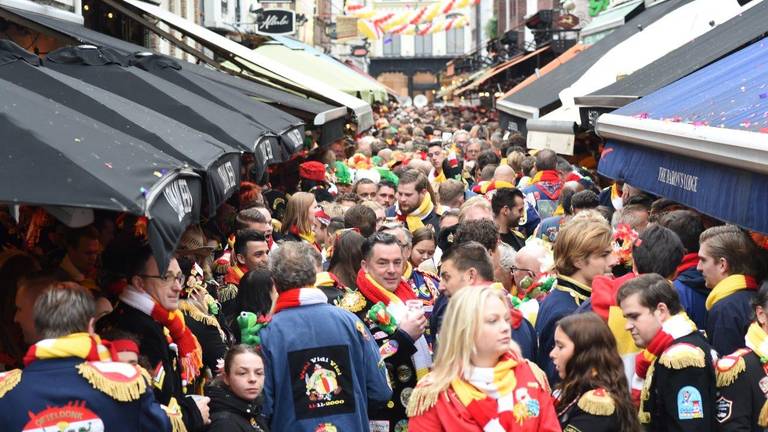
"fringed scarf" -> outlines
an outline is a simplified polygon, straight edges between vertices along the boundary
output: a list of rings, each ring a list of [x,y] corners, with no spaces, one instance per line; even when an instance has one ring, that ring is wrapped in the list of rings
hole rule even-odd
[[[120,296],[120,300],[126,304],[146,314],[169,330],[172,341],[178,348],[181,367],[181,374],[183,386],[191,383],[200,375],[200,371],[203,365],[202,360],[202,350],[197,339],[185,324],[183,314],[180,310],[169,311],[164,308],[148,294],[140,291],[130,285],[125,288]]]
[[[677,339],[697,331],[695,323],[691,321],[685,312],[681,312],[672,316],[662,324],[662,328],[651,341],[645,349],[636,355],[635,364],[635,372],[632,381],[631,392],[633,401],[640,403],[640,415],[642,416],[644,412],[643,407],[643,402],[648,399],[649,386],[645,385],[646,380],[649,370],[656,359],[660,355]]]
[[[117,358],[116,354],[112,353],[110,349],[104,344],[98,336],[89,334],[84,333],[74,333],[63,337],[48,339],[44,339],[29,347],[29,348],[23,360],[25,367],[37,360],[74,357],[81,358],[87,361],[109,361]]]
[[[709,312],[716,303],[737,292],[743,290],[757,290],[757,283],[753,277],[745,275],[731,275],[719,282],[709,294],[706,300],[706,308]]]
[[[751,324],[745,337],[746,346],[754,352],[759,358],[765,372],[768,374],[768,335],[756,322]],[[763,428],[768,427],[768,400],[766,400],[761,408],[758,419],[758,425]]]
[[[289,229],[290,233],[300,238],[301,240],[306,242],[315,247],[319,251],[323,250],[316,241],[315,232],[300,232],[296,225],[292,225]]]
[[[386,306],[387,310],[398,322],[404,317],[407,310],[405,304],[407,300],[417,299],[417,297],[407,282],[401,278],[400,282],[394,293],[390,292],[375,281],[365,270],[361,268],[358,273],[356,283],[359,291],[372,303],[376,304],[381,302]],[[423,335],[414,342],[417,352],[411,356],[416,371],[417,379],[420,379],[428,373],[432,363],[432,358],[428,345]]]
[[[287,290],[279,294],[274,307],[273,314],[277,314],[281,311],[286,309],[315,304],[322,304],[328,302],[328,299],[321,289],[310,287]]]
[[[460,401],[465,407],[476,423],[485,431],[509,431],[518,429],[520,424],[524,419],[514,409],[514,391],[517,386],[517,381],[515,372],[518,362],[510,353],[504,355],[494,368],[479,368],[475,367],[450,383]]]
[[[432,202],[430,194],[426,193],[424,198],[418,208],[408,214],[402,214],[398,203],[396,206],[396,213],[398,220],[407,224],[409,231],[413,232],[425,226],[423,220],[427,218],[431,214],[434,209],[434,205]]]

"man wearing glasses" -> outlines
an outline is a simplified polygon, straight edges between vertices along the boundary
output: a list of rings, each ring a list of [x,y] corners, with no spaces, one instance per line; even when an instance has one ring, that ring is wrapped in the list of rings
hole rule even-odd
[[[152,367],[149,371],[152,376],[156,399],[162,404],[179,410],[187,431],[202,431],[209,422],[207,397],[196,399],[185,397],[187,385],[192,390],[191,385],[199,376],[202,363],[202,354],[197,340],[180,317],[179,300],[185,278],[176,259],[171,257],[167,270],[161,272],[149,245],[141,242],[137,238],[123,241],[114,241],[103,255],[104,270],[124,285],[115,310],[98,321],[99,333],[111,330],[119,330],[135,335],[140,341],[140,355],[145,356]]]

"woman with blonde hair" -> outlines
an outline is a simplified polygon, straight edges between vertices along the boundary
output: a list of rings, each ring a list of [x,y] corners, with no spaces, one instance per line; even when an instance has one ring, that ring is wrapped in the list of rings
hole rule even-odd
[[[575,312],[577,308],[591,297],[592,289],[592,280],[597,276],[610,274],[612,268],[618,261],[613,249],[613,237],[610,225],[601,217],[579,216],[570,220],[560,230],[553,249],[557,278],[555,286],[540,305],[536,321],[536,331],[539,336],[540,347],[536,363],[547,373],[548,378],[553,384],[560,380],[549,355],[554,346],[554,335],[557,322],[564,317]]]
[[[548,384],[540,370],[520,356],[519,349],[511,339],[510,314],[503,291],[493,287],[470,287],[461,290],[451,298],[443,323],[437,354],[432,372],[421,380],[411,396],[408,405],[409,429],[417,431],[478,432],[491,430],[506,431],[561,431]]]
[[[284,241],[304,241],[314,246],[320,250],[315,238],[315,230],[316,218],[315,214],[318,208],[317,203],[313,194],[306,192],[297,192],[289,198],[287,203],[284,220],[282,222],[282,231]]]

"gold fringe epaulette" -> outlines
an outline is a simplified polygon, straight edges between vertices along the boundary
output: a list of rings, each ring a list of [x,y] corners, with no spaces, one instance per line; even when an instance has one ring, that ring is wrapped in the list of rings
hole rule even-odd
[[[171,398],[171,399],[168,405],[161,405],[161,407],[168,417],[172,426],[172,432],[187,432],[186,426],[183,421],[182,413],[179,405],[175,398]]]
[[[539,366],[529,360],[525,359],[526,362],[530,368],[534,376],[541,387],[548,393],[552,392],[545,372],[539,368]]]
[[[768,401],[765,401],[760,411],[758,419],[758,425],[762,428],[768,428]]]
[[[21,380],[22,375],[22,371],[19,369],[15,369],[7,372],[0,373],[0,398],[17,386]]]
[[[218,298],[219,302],[223,303],[227,301],[233,300],[237,295],[238,291],[238,287],[233,284],[228,284],[218,290]]]
[[[108,395],[114,399],[123,402],[136,401],[146,392],[148,383],[150,379],[149,375],[144,370],[130,364],[117,362],[85,362],[76,366],[78,373],[82,376],[90,383],[92,387]]]
[[[716,363],[716,382],[717,388],[727,387],[736,381],[739,376],[746,371],[746,364],[743,356],[752,350],[746,349],[740,349],[732,354],[719,359]]]
[[[194,320],[220,329],[219,321],[213,316],[205,314],[201,311],[194,305],[187,301],[179,301],[179,309],[184,313]]]
[[[690,367],[705,368],[705,354],[703,350],[697,346],[685,343],[678,343],[673,345],[663,352],[658,361],[662,365],[668,368],[677,370]]]
[[[413,391],[409,399],[406,413],[409,418],[420,415],[427,411],[436,405],[438,399],[443,392],[437,392],[435,388],[433,388],[429,374],[422,379]]]
[[[338,301],[338,306],[352,313],[356,313],[364,309],[367,303],[366,298],[357,290],[347,289],[342,297]]]
[[[615,410],[615,404],[613,399],[609,393],[604,389],[600,388],[600,389],[591,390],[583,394],[578,400],[577,404],[580,409],[590,414],[598,416],[609,416],[614,414]]]

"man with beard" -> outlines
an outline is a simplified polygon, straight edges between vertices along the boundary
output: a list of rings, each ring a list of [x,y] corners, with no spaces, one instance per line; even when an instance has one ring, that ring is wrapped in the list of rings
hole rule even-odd
[[[409,170],[401,175],[397,189],[397,202],[395,206],[389,208],[387,211],[387,217],[396,217],[407,225],[408,229],[412,232],[426,225],[432,225],[435,229],[437,235],[439,232],[439,218],[429,190],[429,183],[427,177],[423,174],[416,170]]]

